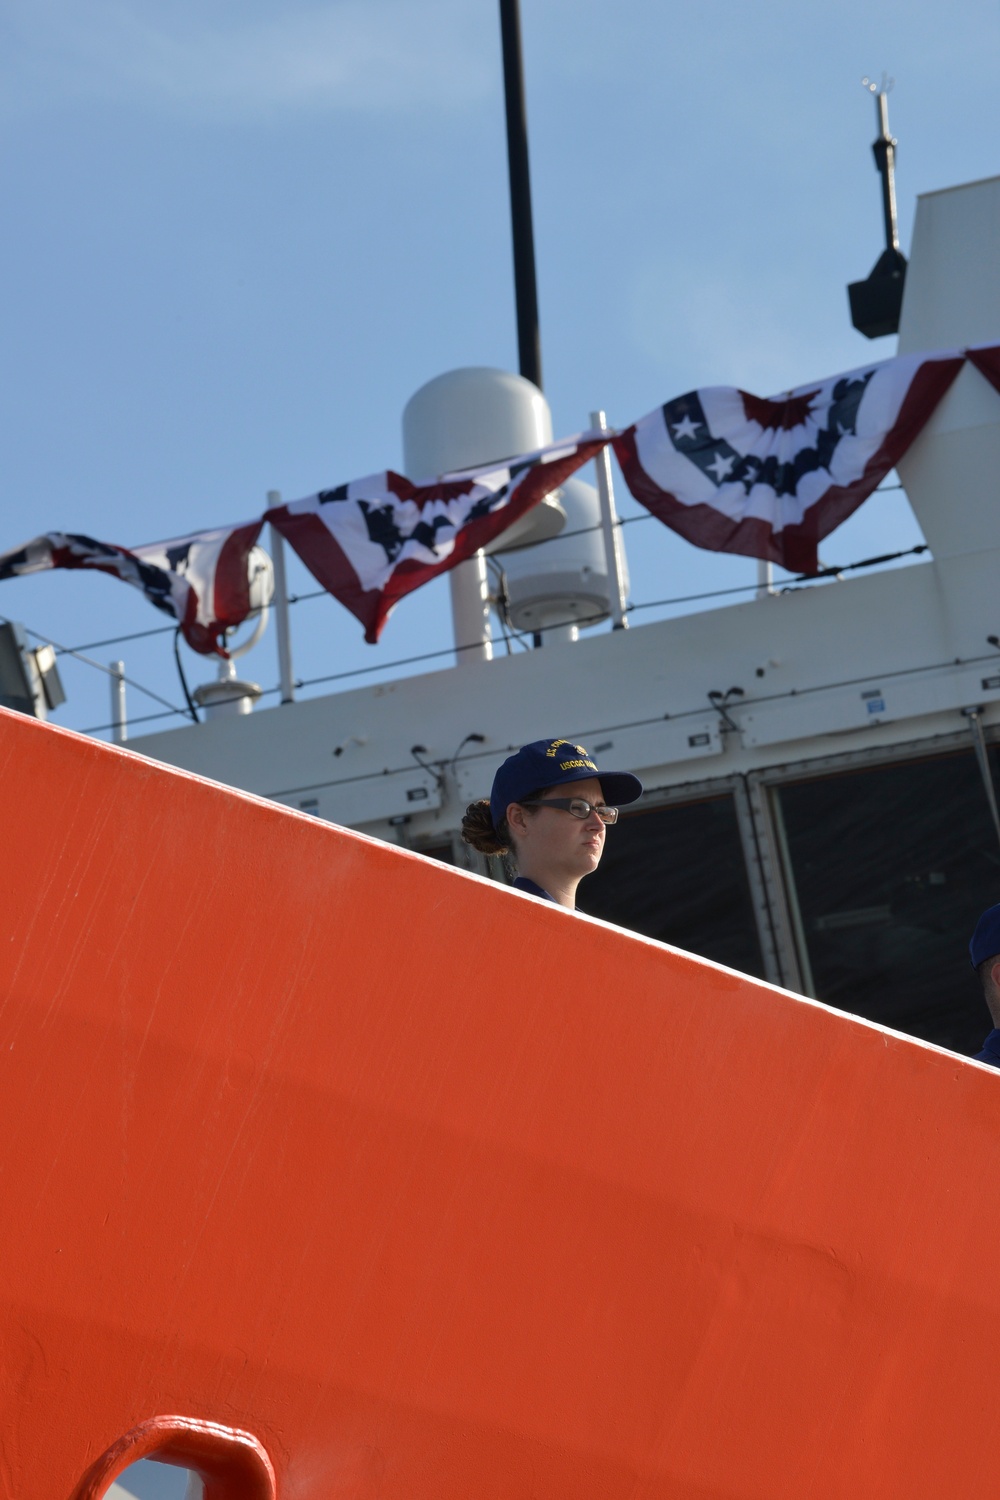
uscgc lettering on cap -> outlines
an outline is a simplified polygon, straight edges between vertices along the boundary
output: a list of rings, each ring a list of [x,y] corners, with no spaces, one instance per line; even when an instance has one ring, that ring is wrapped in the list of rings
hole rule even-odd
[[[562,762],[559,769],[575,768],[579,766],[596,769],[585,748],[577,744],[571,746],[583,760],[578,761]],[[547,758],[555,758],[560,747],[569,745],[572,743],[564,739],[556,739],[548,746],[545,752]]]

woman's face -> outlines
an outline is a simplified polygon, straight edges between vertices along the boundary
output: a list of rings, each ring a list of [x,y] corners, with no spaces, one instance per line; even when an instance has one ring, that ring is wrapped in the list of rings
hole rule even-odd
[[[580,878],[597,868],[603,851],[606,827],[593,810],[585,820],[578,819],[567,810],[559,808],[548,810],[541,804],[522,809],[520,804],[512,804],[508,811],[508,822],[516,838],[518,864]],[[578,797],[597,805],[604,802],[600,781],[596,777],[548,788],[538,794],[537,802],[542,804],[550,798]]]

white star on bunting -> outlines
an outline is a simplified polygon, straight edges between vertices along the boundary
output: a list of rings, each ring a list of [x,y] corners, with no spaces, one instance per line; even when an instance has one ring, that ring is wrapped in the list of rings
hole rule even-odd
[[[694,422],[689,415],[685,415],[681,422],[673,425],[673,432],[675,440],[693,439],[700,428],[702,424]]]
[[[734,461],[732,457],[724,457],[720,451],[712,464],[706,465],[707,471],[715,473],[718,483],[722,483],[728,476]]]

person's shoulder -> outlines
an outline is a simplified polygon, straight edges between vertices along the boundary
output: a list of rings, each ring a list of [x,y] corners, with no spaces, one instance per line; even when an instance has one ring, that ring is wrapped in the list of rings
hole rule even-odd
[[[1000,1069],[1000,1028],[995,1028],[987,1037],[980,1052],[974,1055],[972,1059]]]

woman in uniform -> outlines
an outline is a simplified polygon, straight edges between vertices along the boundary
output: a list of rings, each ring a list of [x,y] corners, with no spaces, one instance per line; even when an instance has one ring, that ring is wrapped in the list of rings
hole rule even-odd
[[[584,748],[566,740],[542,740],[524,746],[505,761],[496,773],[490,798],[471,803],[462,822],[462,839],[483,855],[507,855],[517,870],[513,887],[574,910],[578,882],[597,868],[603,852],[606,828],[617,821],[619,806],[636,801],[642,793],[641,781],[629,772],[601,772]]]

